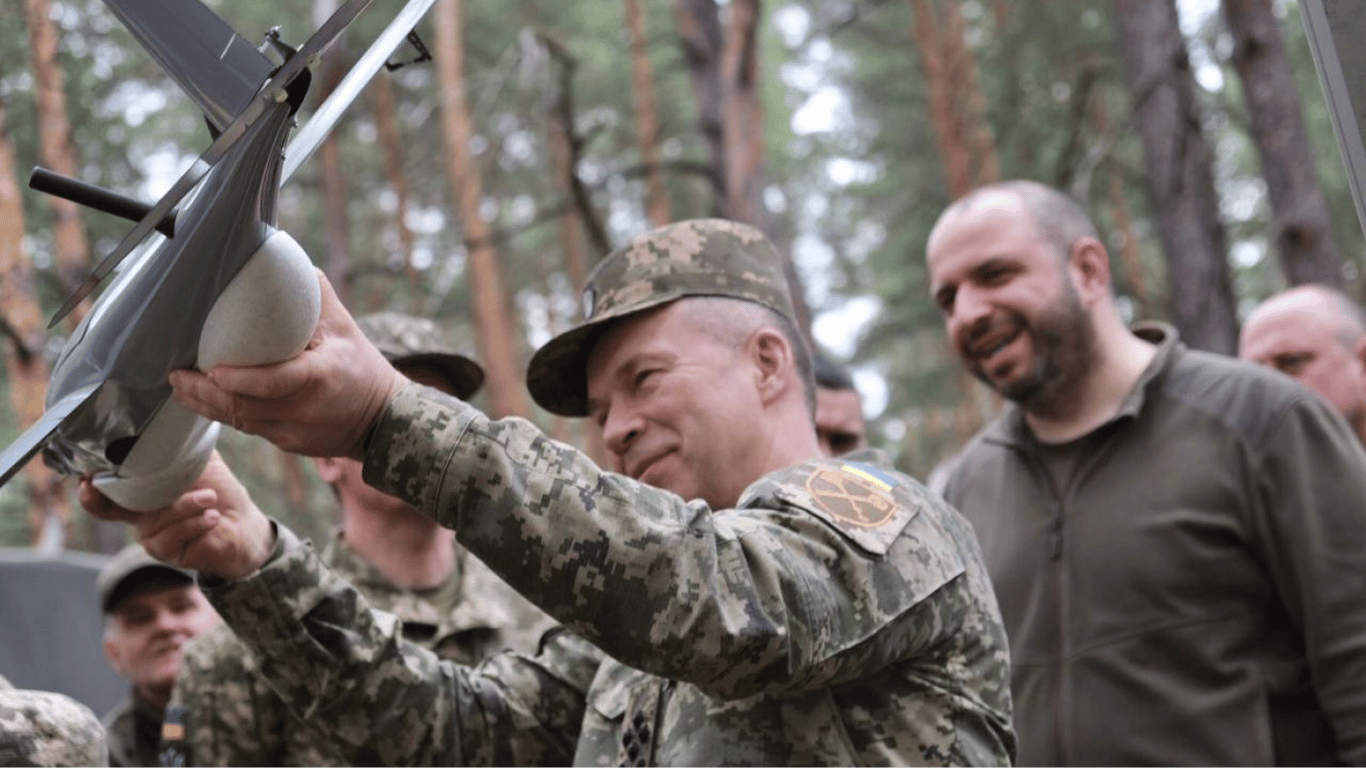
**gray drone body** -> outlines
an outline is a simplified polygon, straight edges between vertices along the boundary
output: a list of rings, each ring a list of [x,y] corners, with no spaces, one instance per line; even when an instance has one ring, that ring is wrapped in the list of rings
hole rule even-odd
[[[136,458],[149,473],[148,462],[176,462],[175,453],[207,427],[173,401],[167,378],[170,371],[202,365],[206,333],[228,295],[269,312],[283,304],[265,288],[237,278],[278,282],[278,273],[262,272],[256,267],[268,251],[278,260],[281,247],[294,262],[291,289],[306,279],[316,289],[307,257],[276,225],[277,191],[314,150],[370,78],[405,38],[435,0],[409,0],[290,144],[285,143],[318,56],[372,0],[347,0],[297,51],[271,38],[283,61],[278,66],[198,0],[105,0],[106,4],[203,112],[214,142],[155,205],[147,206],[60,176],[47,190],[138,222],[58,312],[54,325],[111,272],[113,277],[66,344],[51,373],[44,415],[0,454],[0,485],[8,481],[40,450],[48,466],[65,473],[108,478],[128,473]],[[157,452],[148,448],[154,439],[169,443]],[[294,311],[295,326],[308,311]],[[297,261],[309,272],[301,278]]]

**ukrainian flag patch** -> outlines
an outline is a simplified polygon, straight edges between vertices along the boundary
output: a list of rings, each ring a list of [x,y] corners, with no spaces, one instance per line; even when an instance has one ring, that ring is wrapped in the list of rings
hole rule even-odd
[[[868,464],[857,462],[847,462],[840,465],[843,471],[854,475],[872,483],[883,491],[890,492],[898,483],[896,478],[881,470]]]

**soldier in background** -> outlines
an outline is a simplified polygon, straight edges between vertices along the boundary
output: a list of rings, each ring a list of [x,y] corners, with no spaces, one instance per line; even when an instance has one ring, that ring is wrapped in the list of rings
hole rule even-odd
[[[333,571],[351,583],[373,607],[391,613],[402,621],[404,638],[455,662],[473,665],[499,651],[510,649],[534,653],[539,637],[555,624],[453,541],[455,532],[442,528],[398,498],[380,492],[363,483],[360,462],[350,458],[315,459],[316,470],[335,492],[341,523],[323,549],[322,560]],[[346,765],[333,743],[310,724],[289,714],[284,703],[270,688],[254,658],[227,626],[221,626],[188,646],[164,731],[171,760],[178,764],[213,766],[280,765],[304,766]],[[407,377],[466,400],[483,384],[483,369],[456,350],[456,345],[432,321],[391,312],[363,316],[357,322],[367,338]]]
[[[1293,288],[1269,298],[1255,309],[1245,323],[1240,334],[1239,357],[1275,369],[1296,379],[1322,397],[1342,414],[1362,442],[1366,444],[1366,319],[1360,307],[1341,291],[1323,285],[1306,285]]]
[[[51,692],[17,689],[0,675],[0,767],[19,766],[102,766],[108,764],[104,727],[89,708],[65,695]]]
[[[366,477],[456,531],[460,541],[522,593],[577,633],[552,633],[534,658],[505,653],[475,668],[451,664],[397,638],[392,621],[370,609],[283,526],[273,527],[219,462],[177,504],[144,517],[118,510],[86,482],[81,502],[99,516],[133,523],[144,543],[168,558],[213,572],[211,595],[290,705],[347,747],[349,760],[388,764],[1007,764],[1013,752],[1004,633],[973,533],[958,514],[875,452],[823,459],[814,429],[815,391],[808,347],[797,328],[776,252],[758,230],[728,221],[685,221],[647,233],[600,261],[584,292],[587,320],[541,347],[527,371],[531,395],[550,412],[591,418],[620,472],[609,472],[518,418],[493,420],[461,401],[406,381],[371,348],[323,281],[323,316],[312,348],[279,367],[173,373],[178,401],[305,453],[364,456]]]
[[[828,456],[836,456],[867,448],[866,428],[860,395],[850,374],[825,356],[817,351],[813,360],[816,385],[816,407],[815,424],[822,451]]]
[[[159,766],[159,742],[162,722],[187,642],[218,624],[220,620],[195,583],[193,573],[153,560],[140,545],[132,544],[117,553],[97,576],[96,585],[100,605],[105,615],[104,651],[114,669],[131,683],[131,695],[104,717],[111,766]]]

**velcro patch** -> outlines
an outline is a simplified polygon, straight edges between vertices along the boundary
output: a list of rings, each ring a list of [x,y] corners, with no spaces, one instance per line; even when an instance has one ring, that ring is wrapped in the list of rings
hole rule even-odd
[[[844,464],[837,467],[831,466],[820,467],[807,478],[806,487],[814,502],[839,522],[863,528],[877,527],[889,522],[898,505],[891,493],[892,486],[883,479],[856,465]]]
[[[884,555],[917,513],[919,506],[914,494],[908,494],[908,485],[894,474],[860,462],[819,460],[805,463],[769,477],[771,492],[780,498],[817,516],[868,553],[879,556]],[[751,491],[762,495],[763,487],[752,487]]]

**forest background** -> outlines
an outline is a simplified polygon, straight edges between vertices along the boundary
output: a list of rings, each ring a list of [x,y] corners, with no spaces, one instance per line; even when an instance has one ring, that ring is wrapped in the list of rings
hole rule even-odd
[[[279,223],[302,243],[355,314],[390,309],[431,317],[454,330],[489,373],[477,403],[493,415],[520,415],[601,457],[582,425],[541,412],[529,401],[522,378],[528,353],[578,317],[577,287],[594,261],[652,225],[688,217],[723,216],[759,225],[780,246],[799,299],[801,320],[819,347],[852,371],[864,399],[870,442],[922,479],[1000,409],[1000,400],[964,373],[945,344],[942,322],[928,295],[922,251],[929,227],[945,204],[980,183],[1023,176],[1067,189],[1091,208],[1110,251],[1117,292],[1126,318],[1173,321],[1192,346],[1232,353],[1239,321],[1258,300],[1291,284],[1326,281],[1362,298],[1363,239],[1296,3],[1277,0],[595,0],[439,1],[417,31],[434,58],[380,74],[321,149],[282,193]],[[5,445],[40,413],[47,372],[74,325],[44,326],[64,297],[130,225],[26,190],[28,171],[37,164],[152,202],[209,142],[202,118],[98,0],[17,0],[0,6],[0,437]],[[0,545],[113,551],[125,533],[74,512],[73,483],[35,461],[0,491]],[[331,496],[305,460],[228,429],[220,447],[268,511],[315,538],[335,523]],[[298,44],[336,7],[336,0],[277,0],[271,3],[208,2],[250,41],[278,24],[283,40]],[[336,82],[401,3],[378,0],[321,61],[306,113]]]

